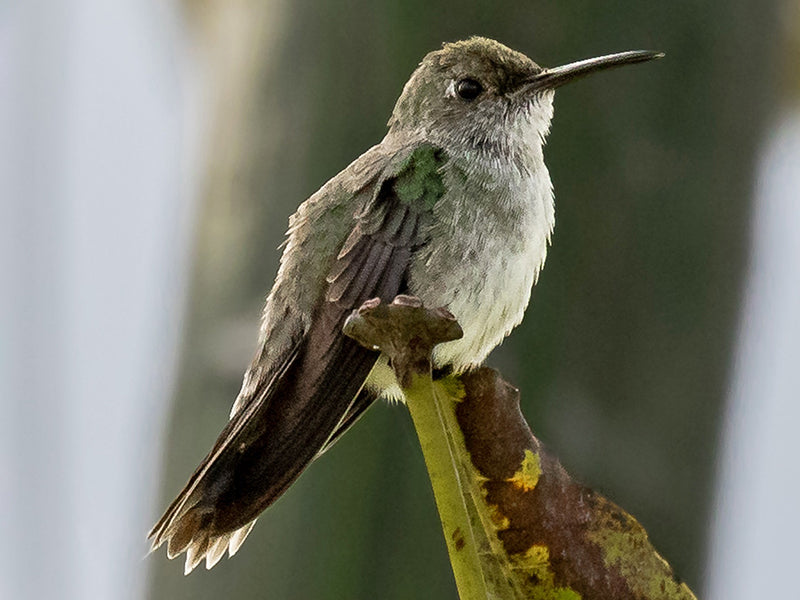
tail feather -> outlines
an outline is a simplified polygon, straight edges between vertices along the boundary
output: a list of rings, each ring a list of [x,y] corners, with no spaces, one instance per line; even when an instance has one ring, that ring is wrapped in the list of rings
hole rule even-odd
[[[155,550],[166,541],[168,558],[173,559],[186,552],[184,574],[188,576],[204,559],[206,568],[210,570],[220,561],[227,551],[229,557],[233,557],[239,549],[255,525],[256,519],[236,530],[218,535],[210,534],[207,526],[203,526],[204,519],[191,510],[184,514],[174,528],[169,529],[163,538],[154,543],[151,551]]]
[[[255,524],[256,520],[255,519],[248,524],[230,534],[231,537],[229,545],[229,558],[236,554]]]
[[[339,434],[353,422],[344,416],[352,409],[361,387],[377,359],[377,353],[363,348],[348,338],[338,335],[321,343],[313,336],[303,353],[289,361],[279,373],[236,413],[223,431],[214,447],[194,473],[185,487],[151,531],[153,551],[167,541],[169,558],[186,551],[185,573],[189,573],[205,558],[208,569],[217,563],[227,547],[230,556],[236,553],[252,528],[255,518],[283,492],[316,457],[335,432]],[[350,377],[340,377],[341,364],[347,364]],[[370,394],[370,401],[358,406],[356,411],[359,415],[375,396]],[[340,331],[342,325],[338,323],[330,330]]]
[[[255,519],[241,527],[227,532],[213,531],[213,509],[209,509],[208,502],[201,502],[208,497],[209,481],[204,481],[212,464],[225,459],[224,450],[232,441],[234,435],[248,421],[250,412],[254,412],[259,401],[264,402],[276,379],[283,375],[292,364],[297,354],[297,347],[289,355],[279,371],[260,391],[259,396],[248,411],[232,413],[231,420],[221,434],[214,447],[195,471],[180,494],[176,497],[159,520],[148,533],[148,538],[152,539],[150,552],[153,552],[166,542],[168,559],[172,559],[187,551],[185,574],[190,573],[205,556],[208,569],[214,567],[227,547],[230,557],[237,551],[254,525]],[[232,537],[235,541],[229,544]]]
[[[230,536],[227,534],[217,538],[213,543],[211,543],[205,555],[206,569],[209,570],[218,563],[228,548]]]
[[[188,547],[186,551],[186,559],[184,571],[184,575],[188,575],[203,560],[209,547],[209,537],[204,535],[198,539],[193,541]]]

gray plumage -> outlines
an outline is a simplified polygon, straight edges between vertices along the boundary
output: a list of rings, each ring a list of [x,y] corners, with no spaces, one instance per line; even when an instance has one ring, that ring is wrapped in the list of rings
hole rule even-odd
[[[655,58],[654,53],[628,53],[550,70],[543,69],[527,57],[487,38],[470,38],[428,54],[407,83],[393,111],[387,135],[309,198],[292,216],[277,278],[266,303],[257,351],[232,410],[231,419],[211,451],[151,532],[153,550],[167,541],[169,558],[187,551],[186,573],[204,559],[209,569],[227,552],[235,554],[261,511],[274,501],[313,459],[326,450],[378,396],[402,398],[387,361],[342,335],[343,319],[368,298],[379,297],[388,302],[399,293],[413,294],[430,307],[447,306],[464,329],[464,338],[436,347],[434,363],[458,372],[478,364],[520,322],[545,257],[554,222],[553,194],[542,151],[552,116],[553,89],[562,82],[607,66]]]

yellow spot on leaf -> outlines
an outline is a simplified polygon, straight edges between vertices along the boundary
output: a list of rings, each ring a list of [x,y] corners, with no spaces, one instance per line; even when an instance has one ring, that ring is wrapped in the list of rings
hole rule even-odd
[[[520,468],[508,481],[518,488],[525,492],[533,490],[537,484],[541,473],[541,469],[540,458],[538,454],[526,449]]]
[[[526,552],[522,560],[526,569],[531,571],[536,574],[540,581],[552,581],[553,575],[549,570],[549,550],[547,546],[541,545],[532,545]]]
[[[492,523],[498,532],[503,531],[509,528],[511,524],[509,519],[500,511],[499,507],[490,503],[486,502],[484,497],[485,506],[488,508],[488,513]]]
[[[532,546],[522,555],[517,555],[514,559],[513,570],[525,572],[527,578],[526,597],[532,600],[581,600],[580,594],[568,587],[561,587],[555,584],[555,576],[550,563],[549,548],[544,545],[537,544]]]

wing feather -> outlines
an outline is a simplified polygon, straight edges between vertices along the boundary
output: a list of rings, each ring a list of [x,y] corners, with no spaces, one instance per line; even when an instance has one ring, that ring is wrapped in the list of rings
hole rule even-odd
[[[309,463],[340,436],[374,400],[375,394],[361,390],[379,355],[342,335],[342,326],[349,313],[370,298],[379,297],[386,302],[406,290],[407,272],[414,250],[425,243],[425,225],[432,207],[429,201],[418,202],[398,188],[416,164],[413,159],[417,148],[397,173],[378,178],[368,199],[354,217],[354,226],[340,247],[327,274],[328,289],[318,303],[306,333],[294,343],[278,368],[264,370],[273,376],[254,387],[253,396],[242,403],[188,483],[150,533],[154,550],[167,540],[170,557],[187,551],[187,573],[206,557],[206,564],[214,566],[227,546],[230,555],[238,548],[258,515],[287,489]]]

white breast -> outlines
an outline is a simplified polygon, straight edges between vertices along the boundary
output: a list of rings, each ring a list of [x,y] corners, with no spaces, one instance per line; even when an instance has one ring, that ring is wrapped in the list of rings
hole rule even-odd
[[[521,321],[539,272],[544,263],[554,220],[553,199],[549,176],[542,161],[533,172],[521,173],[510,166],[505,172],[491,169],[492,176],[471,173],[468,185],[445,181],[448,192],[437,204],[437,219],[430,248],[419,255],[411,271],[410,290],[420,297],[428,307],[445,306],[456,316],[464,331],[463,339],[437,346],[433,361],[438,365],[452,365],[458,372],[480,363]],[[456,170],[447,178],[464,180]]]

